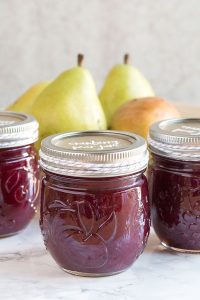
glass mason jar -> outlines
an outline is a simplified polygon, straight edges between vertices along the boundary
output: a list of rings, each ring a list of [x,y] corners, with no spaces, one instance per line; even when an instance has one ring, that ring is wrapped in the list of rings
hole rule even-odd
[[[151,153],[151,158],[149,164],[148,172],[150,201],[152,204],[152,221],[154,229],[160,240],[162,245],[171,249],[182,252],[200,252],[200,119],[173,119],[169,120],[163,121],[154,124],[150,129],[149,140],[149,146]]]
[[[150,215],[148,199],[148,190],[146,178],[143,173],[146,168],[148,156],[146,143],[144,139],[136,135],[112,131],[87,131],[85,132],[75,132],[55,135],[47,138],[42,141],[40,154],[41,158],[41,166],[45,175],[42,180],[41,201],[41,216],[40,223],[46,247],[60,267],[71,274],[86,276],[103,276],[118,273],[128,268],[142,252],[146,244],[149,232],[150,222]]]
[[[39,171],[36,153],[33,143],[38,139],[38,124],[34,118],[28,115],[10,112],[0,112],[0,237],[12,235],[17,233],[26,227],[35,214],[39,190]]]

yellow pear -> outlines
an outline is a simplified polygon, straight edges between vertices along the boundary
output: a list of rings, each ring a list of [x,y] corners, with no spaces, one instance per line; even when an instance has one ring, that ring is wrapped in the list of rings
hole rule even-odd
[[[7,110],[19,112],[30,113],[30,108],[33,104],[35,100],[42,91],[49,85],[50,81],[44,81],[34,85],[22,94],[14,103],[7,107]]]
[[[31,107],[31,112],[39,122],[40,126],[40,140],[46,136],[60,132],[86,130],[102,130],[106,129],[106,119],[100,102],[98,98],[93,78],[88,70],[82,67],[83,55],[78,55],[78,66],[68,70],[61,74],[50,84],[41,93]]]
[[[140,71],[128,63],[129,59],[129,55],[125,53],[124,60],[124,64],[120,64],[113,67],[109,73],[106,79],[103,87],[100,93],[99,97],[101,101],[107,119],[108,127],[110,124],[111,118],[116,110],[123,104],[128,101],[132,99],[151,96],[154,96],[154,92],[150,84],[141,73]]]

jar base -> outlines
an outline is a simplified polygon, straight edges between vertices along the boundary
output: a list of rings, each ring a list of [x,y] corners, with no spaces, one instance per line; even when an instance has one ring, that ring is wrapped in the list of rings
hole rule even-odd
[[[4,234],[0,234],[0,239],[3,238],[1,239],[13,236],[18,234],[22,231],[24,230],[22,230],[12,233]]]
[[[169,246],[163,242],[161,242],[161,245],[168,250],[174,251],[174,252],[193,254],[200,254],[200,250],[193,250],[178,248]]]
[[[84,277],[103,277],[115,275],[119,274],[127,270],[128,268],[125,269],[120,271],[107,273],[89,273],[74,271],[63,268],[60,268],[64,271],[72,275],[74,275]]]

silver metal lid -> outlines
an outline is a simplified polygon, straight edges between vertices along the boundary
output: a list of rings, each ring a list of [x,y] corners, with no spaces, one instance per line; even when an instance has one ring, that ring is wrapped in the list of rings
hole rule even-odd
[[[31,116],[26,114],[10,112],[2,111],[0,111],[0,148],[8,148],[21,146],[30,144],[35,142],[38,138],[38,122]]]
[[[155,123],[151,126],[148,139],[149,145],[150,150],[154,153],[159,155],[173,158],[179,160],[195,161],[200,159],[200,119],[192,118],[186,119],[171,119],[162,121]]]
[[[148,154],[146,142],[142,137],[127,132],[109,131],[83,131],[81,132],[72,132],[50,136],[44,139],[41,144],[40,157],[40,163],[42,168],[53,173],[70,176],[83,177],[111,177],[134,173],[144,170],[146,168],[148,160]]]

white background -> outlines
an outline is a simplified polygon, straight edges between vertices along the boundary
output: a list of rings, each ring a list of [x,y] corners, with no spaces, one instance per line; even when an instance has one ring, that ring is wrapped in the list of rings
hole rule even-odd
[[[158,95],[177,102],[200,103],[200,0],[194,0],[108,0],[0,0],[0,106],[3,106],[14,100],[28,87],[38,81],[53,78],[66,68],[73,66],[78,52],[82,52],[86,55],[85,64],[91,71],[99,89],[107,72],[113,64],[121,62],[123,53],[128,51],[131,55],[133,63],[140,68],[152,84]]]

